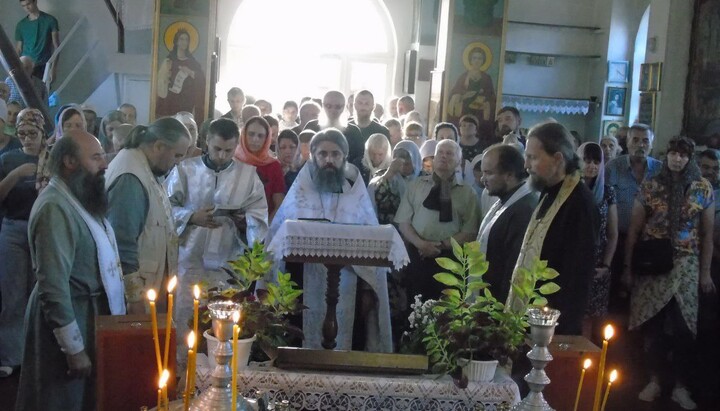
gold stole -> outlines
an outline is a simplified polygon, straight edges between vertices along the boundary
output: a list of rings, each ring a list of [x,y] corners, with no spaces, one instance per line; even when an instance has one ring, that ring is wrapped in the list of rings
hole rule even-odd
[[[543,196],[543,197],[534,211],[524,237],[520,252],[513,273],[511,284],[516,284],[518,272],[520,268],[530,269],[535,258],[540,257],[544,241],[548,230],[552,222],[558,211],[570,195],[580,181],[580,174],[578,170],[574,173],[566,176],[556,198],[543,217],[538,220],[537,215],[548,195]],[[506,304],[507,307],[511,307],[514,311],[518,311],[522,309],[524,303],[515,297],[511,287]]]

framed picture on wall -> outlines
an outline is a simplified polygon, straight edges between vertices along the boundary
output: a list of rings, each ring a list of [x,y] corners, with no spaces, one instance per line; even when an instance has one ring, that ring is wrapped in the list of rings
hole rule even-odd
[[[608,72],[607,81],[609,82],[624,83],[628,81],[628,77],[629,65],[628,61],[608,61]]]
[[[657,63],[650,63],[651,69],[651,74],[648,91],[660,91],[661,83],[662,65],[661,61]]]
[[[656,97],[656,93],[652,92],[646,92],[640,94],[639,110],[638,117],[638,122],[648,125],[654,129],[655,111]]]
[[[652,65],[647,63],[641,65],[641,70],[639,84],[639,91],[649,91],[652,74]]]
[[[615,120],[605,120],[602,124],[602,136],[616,136],[617,132],[619,128],[624,126],[624,122]]]
[[[624,116],[626,93],[627,88],[621,87],[608,87],[607,91],[605,111],[605,115],[610,116]]]

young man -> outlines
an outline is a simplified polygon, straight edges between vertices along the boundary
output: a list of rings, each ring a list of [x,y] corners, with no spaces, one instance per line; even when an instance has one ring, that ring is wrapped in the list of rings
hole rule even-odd
[[[495,120],[497,125],[496,130],[496,137],[500,139],[509,134],[514,134],[517,136],[518,140],[524,147],[526,143],[526,138],[520,133],[520,126],[522,122],[519,110],[517,108],[510,106],[506,106],[501,108],[498,112]]]
[[[137,125],[137,110],[135,106],[129,103],[124,103],[118,107],[118,111],[123,112],[124,124],[130,124],[134,126]]]
[[[19,0],[20,6],[28,13],[26,17],[21,20],[17,23],[15,32],[16,50],[18,56],[28,56],[33,59],[35,64],[32,71],[32,75],[42,80],[46,65],[53,53],[60,45],[58,20],[56,18],[39,10],[37,4],[37,0]],[[49,81],[52,83],[56,76],[57,58],[51,67]]]
[[[321,124],[318,120],[314,120],[307,123],[304,129],[310,129],[317,132],[330,128],[335,128],[341,131],[345,137],[349,146],[348,161],[354,164],[361,159],[364,153],[364,144],[362,135],[359,128],[354,124],[345,122],[343,115],[346,103],[345,96],[340,92],[336,90],[330,90],[324,96],[322,102],[323,109],[325,116]]]
[[[242,110],[246,103],[246,97],[242,89],[237,87],[233,87],[228,91],[227,96],[227,101],[230,106],[230,110],[221,117],[226,118],[233,120],[237,124],[238,128],[242,128],[243,123],[242,118]]]
[[[384,135],[390,140],[390,134],[387,128],[376,121],[373,117],[374,116],[373,111],[375,107],[374,97],[370,91],[366,90],[362,90],[356,94],[354,102],[355,118],[349,122],[355,124],[359,127],[363,140],[363,144],[367,141],[368,137],[374,134],[379,133]]]

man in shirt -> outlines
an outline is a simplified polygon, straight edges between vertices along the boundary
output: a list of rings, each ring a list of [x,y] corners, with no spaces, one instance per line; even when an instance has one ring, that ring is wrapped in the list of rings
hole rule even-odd
[[[104,184],[104,175],[107,165],[102,147],[96,138],[83,130],[74,130],[67,134],[54,145],[48,163],[52,178],[35,203],[29,222],[29,243],[37,282],[30,298],[25,317],[25,348],[17,398],[16,409],[26,411],[42,410],[79,411],[95,408],[95,316],[100,315],[124,315],[126,311],[121,268],[115,237],[109,222],[104,218],[108,202]]]
[[[343,134],[338,129],[330,128],[317,133],[310,142],[311,157],[299,173],[273,220],[267,242],[271,242],[285,220],[292,219],[326,219],[332,222],[365,225],[379,225],[365,185],[362,181],[359,170],[348,161],[349,146]],[[337,348],[343,350],[356,349],[374,352],[392,352],[392,344],[386,269],[363,266],[347,266],[341,271],[339,288],[342,294],[337,306],[338,325]],[[326,309],[324,294],[326,288],[327,268],[321,264],[303,264],[303,275],[293,271],[295,281],[304,285],[303,304],[309,307],[303,313],[304,346],[310,348],[321,348],[321,331]]]
[[[582,330],[582,321],[586,310],[590,280],[595,271],[594,255],[599,229],[599,215],[592,193],[581,180],[578,157],[575,153],[571,133],[559,123],[550,122],[535,126],[529,131],[525,156],[525,166],[529,173],[531,186],[541,192],[540,202],[530,220],[512,278],[512,284],[521,281],[520,268],[530,269],[537,258],[547,262],[547,266],[557,271],[560,275],[552,281],[561,287],[558,292],[547,296],[549,306],[560,310],[563,319],[555,330],[559,334],[579,335]],[[511,287],[508,303],[512,310],[526,310],[528,301],[521,301],[513,292]]]
[[[460,147],[454,141],[448,139],[438,142],[433,160],[433,174],[416,178],[407,188],[402,198],[394,220],[399,226],[399,230],[406,242],[411,262],[406,268],[412,280],[408,290],[408,296],[422,294],[424,300],[438,298],[443,286],[433,279],[433,275],[443,270],[435,263],[435,258],[439,256],[449,257],[451,253],[451,237],[461,244],[476,239],[479,222],[479,213],[476,196],[472,188],[456,177],[455,171],[461,159]]]
[[[145,296],[148,289],[163,290],[165,281],[177,272],[178,242],[171,207],[166,193],[159,180],[169,172],[186,154],[191,142],[189,132],[181,122],[174,118],[165,117],[157,120],[148,126],[138,126],[130,136],[128,144],[116,156],[108,168],[106,184],[110,203],[108,218],[115,229],[124,276],[129,312],[135,314],[145,312]],[[166,294],[158,291],[160,305],[166,302],[161,298]]]
[[[317,120],[319,116],[321,110],[320,105],[311,100],[309,100],[302,103],[299,109],[299,124],[291,129],[299,135],[302,132],[307,124],[308,123],[313,120]]]
[[[243,124],[242,115],[242,110],[246,103],[246,98],[243,90],[237,87],[233,87],[228,91],[227,96],[227,101],[230,106],[230,110],[221,117],[226,118],[233,120],[237,124],[238,128],[242,128]]]
[[[192,314],[192,299],[190,291],[193,285],[201,281],[217,282],[227,280],[228,276],[221,268],[227,261],[234,259],[255,242],[264,242],[268,227],[268,210],[263,185],[254,167],[233,159],[233,154],[239,138],[239,131],[234,121],[222,117],[210,124],[207,142],[207,154],[182,161],[170,174],[164,184],[169,197],[180,245],[179,252],[179,276],[177,304],[177,319],[178,327],[186,328],[187,320]]]
[[[39,79],[43,78],[45,67],[53,53],[60,46],[58,21],[55,17],[39,10],[37,4],[37,0],[20,0],[20,6],[29,14],[17,23],[15,32],[16,50],[18,56],[29,56],[34,62],[34,67],[32,71],[32,75]],[[50,84],[55,79],[57,63],[58,59],[56,58],[50,69],[49,80]]]
[[[527,175],[522,154],[514,147],[507,145],[496,145],[490,147],[483,157],[481,165],[482,179],[485,189],[490,196],[499,197],[482,221],[478,235],[481,250],[486,256],[489,266],[483,280],[489,283],[492,295],[500,301],[505,301],[508,296],[512,275],[527,227],[538,200],[538,194],[533,192],[526,180]]]
[[[413,98],[409,95],[406,95],[399,98],[397,102],[397,115],[402,119],[409,113],[415,110],[415,103]]]
[[[133,126],[137,125],[137,110],[135,106],[129,103],[123,103],[118,107],[118,111],[122,112],[124,121],[125,124],[129,124]]]
[[[373,113],[375,106],[374,97],[370,91],[366,90],[362,90],[356,94],[353,106],[355,111],[355,118],[349,122],[358,126],[361,132],[363,145],[371,135],[378,133],[385,135],[389,142],[390,135],[388,129],[373,118],[374,114]]]
[[[662,169],[662,162],[649,156],[653,146],[654,134],[649,126],[642,124],[635,124],[628,130],[627,139],[628,154],[621,155],[608,162],[605,167],[605,184],[614,187],[617,201],[618,227],[618,242],[612,266],[613,277],[610,283],[618,285],[611,287],[610,311],[627,311],[623,307],[627,302],[627,295],[620,285],[620,276],[623,271],[625,241],[630,224],[633,205],[641,184],[644,180],[654,176]]]
[[[524,147],[526,142],[525,136],[521,136],[520,127],[522,121],[520,113],[517,108],[510,106],[504,106],[498,112],[496,118],[496,137],[500,139],[509,134],[514,134],[517,136],[518,140]]]
[[[307,123],[304,129],[309,129],[318,132],[332,127],[338,129],[343,133],[349,145],[349,152],[347,160],[354,164],[360,161],[364,153],[364,144],[362,135],[359,128],[354,124],[345,122],[342,116],[346,102],[345,96],[340,91],[332,90],[327,92],[323,98],[323,109],[325,117],[321,123],[320,120],[313,120]]]

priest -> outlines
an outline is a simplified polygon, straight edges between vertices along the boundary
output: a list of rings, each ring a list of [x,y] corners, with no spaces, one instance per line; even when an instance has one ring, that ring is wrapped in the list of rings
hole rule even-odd
[[[556,330],[558,334],[581,335],[582,320],[586,310],[590,280],[595,270],[594,252],[599,230],[599,213],[595,205],[592,193],[581,179],[579,171],[579,158],[575,153],[571,135],[563,125],[555,122],[547,122],[534,127],[529,131],[525,156],[525,166],[529,173],[531,186],[541,192],[540,200],[531,217],[523,241],[512,278],[513,284],[518,280],[518,268],[531,268],[533,261],[537,256],[560,274],[554,281],[562,288],[556,293],[548,296],[549,306],[560,310],[562,317]],[[508,301],[514,309],[519,309],[522,305],[511,289]]]
[[[348,162],[349,146],[344,134],[337,129],[329,128],[317,133],[310,142],[311,158],[301,170],[272,222],[268,239],[269,243],[284,221],[290,219],[323,219],[331,222],[367,225],[379,225],[359,169]],[[341,272],[339,302],[337,308],[338,331],[337,338],[337,350],[361,349],[373,352],[392,352],[387,281],[387,269],[361,266],[347,266]],[[304,347],[321,349],[322,326],[326,310],[325,295],[327,271],[323,264],[304,264],[301,280],[304,285],[303,303],[308,307],[303,314]],[[355,310],[356,294],[360,299],[357,304],[364,306],[362,310]],[[360,321],[364,325],[353,330],[355,321]],[[363,318],[356,319],[356,313],[361,314]],[[364,338],[358,338],[360,334],[365,334]]]
[[[50,155],[49,168],[52,178],[35,203],[29,219],[29,239],[32,262],[37,281],[29,301],[25,319],[25,347],[16,406],[17,411],[50,410],[69,411],[94,409],[96,392],[93,368],[95,360],[95,315],[124,315],[126,310],[120,260],[113,230],[105,216],[108,204],[105,188],[104,174],[107,166],[103,150],[98,140],[84,130],[74,130],[56,143]]]

